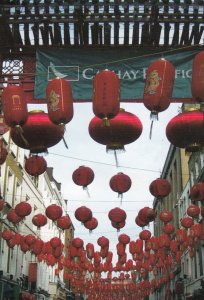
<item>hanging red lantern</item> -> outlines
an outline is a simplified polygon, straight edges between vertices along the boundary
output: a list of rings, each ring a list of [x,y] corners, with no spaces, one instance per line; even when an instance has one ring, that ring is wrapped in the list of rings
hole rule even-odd
[[[89,124],[89,133],[92,139],[97,142],[106,146],[107,151],[112,150],[114,151],[123,150],[125,145],[133,142],[138,139],[142,132],[143,127],[141,122],[138,117],[131,113],[127,112],[121,109],[120,112],[114,118],[110,119],[110,126],[105,126],[102,120],[96,117],[93,118]]]
[[[47,167],[47,163],[43,156],[33,155],[26,159],[25,165],[25,169],[28,174],[32,176],[38,176],[42,174],[46,171]]]
[[[88,243],[86,246],[86,250],[87,256],[90,260],[91,259],[94,257],[94,245],[92,243]]]
[[[51,247],[56,248],[62,245],[60,244],[62,243],[60,238],[58,237],[54,237],[50,239],[50,243]]]
[[[168,180],[160,178],[155,179],[157,180],[152,181],[149,187],[149,190],[152,195],[157,198],[161,198],[165,197],[169,195],[171,191],[171,185]]]
[[[149,222],[148,221],[144,221],[139,218],[140,217],[136,216],[135,221],[136,225],[140,226],[138,227],[143,227],[149,224]]]
[[[167,210],[162,210],[159,214],[159,219],[165,223],[166,223],[170,222],[173,218],[173,213]]]
[[[5,88],[4,89],[2,95],[2,101],[4,116],[5,123],[10,127],[21,126],[25,123],[28,117],[27,105],[26,100],[26,96],[24,91],[22,87],[20,86],[14,85],[10,85]]]
[[[141,231],[139,234],[139,236],[141,240],[149,240],[151,236],[151,232],[150,231],[145,229],[146,230]]]
[[[0,165],[2,165],[6,160],[8,153],[7,149],[5,147],[2,139],[0,139]]]
[[[163,58],[153,62],[149,65],[147,70],[144,90],[143,103],[146,108],[151,111],[150,117],[152,120],[150,131],[150,137],[151,139],[153,122],[155,119],[158,120],[158,113],[163,111],[167,109],[171,102],[172,95],[175,76],[175,69],[172,63]]]
[[[24,149],[30,150],[31,153],[38,153],[47,152],[47,148],[51,147],[57,144],[63,138],[64,132],[64,128],[61,126],[53,124],[50,120],[47,113],[40,110],[36,110],[28,112],[28,118],[26,122],[22,127],[23,132],[20,136],[15,130],[11,129],[11,137],[14,143],[18,146]]]
[[[121,243],[126,245],[130,243],[130,237],[128,235],[124,234],[120,234],[118,238],[118,241]]]
[[[25,243],[26,243],[30,246],[35,243],[36,239],[36,237],[34,235],[30,234],[29,234],[25,236],[24,239]]]
[[[62,125],[66,124],[72,120],[73,116],[73,103],[72,90],[71,86],[67,80],[60,78],[56,78],[48,82],[46,89],[46,95],[48,103],[48,115],[50,119],[53,123],[58,125]]]
[[[77,248],[83,248],[84,244],[84,241],[80,238],[74,238],[72,241],[72,245]]]
[[[88,187],[87,186],[93,182],[94,178],[94,174],[93,170],[89,167],[85,166],[81,166],[75,170],[72,175],[73,182],[78,185],[83,187],[84,189]]]
[[[186,228],[190,228],[194,223],[193,219],[190,217],[185,217],[181,219],[181,225]]]
[[[184,148],[188,152],[195,152],[200,150],[204,145],[204,134],[203,129],[204,117],[204,113],[200,111],[195,109],[196,110],[182,112],[170,120],[171,121],[167,124],[166,131],[166,135],[170,143],[179,148]]]
[[[15,209],[10,209],[7,214],[7,218],[9,221],[10,222],[14,224],[15,225],[19,223],[21,220],[22,222],[22,218],[16,214],[16,213]]]
[[[107,69],[97,73],[94,78],[93,85],[93,111],[96,117],[97,117],[101,119],[107,119],[105,120],[115,117],[119,112],[120,104],[119,99],[120,101],[120,81],[118,76],[114,71],[108,70]]]
[[[46,216],[53,221],[55,221],[62,216],[63,211],[62,210],[61,206],[54,204],[52,204],[48,206],[45,211]]]
[[[109,239],[104,236],[102,236],[97,239],[97,244],[101,247],[105,247],[109,246]]]
[[[126,248],[125,250],[125,245],[121,243],[117,243],[116,245],[117,253],[118,256],[123,256],[127,253],[125,252]]]
[[[2,232],[1,237],[5,240],[7,241],[13,238],[14,236],[14,235],[13,231],[12,231],[8,229],[4,229]]]
[[[193,60],[192,69],[192,79],[191,86],[192,96],[195,101],[199,102],[203,102],[204,100],[204,92],[202,88],[202,87],[204,83],[204,51],[202,51],[195,55],[195,56]]]
[[[116,230],[117,228],[117,231],[121,231],[119,230],[122,229],[124,226],[125,228],[126,222],[124,219],[123,221],[119,222],[117,222],[111,221],[112,228],[113,226]]]
[[[156,217],[156,213],[155,210],[149,207],[145,207],[141,209],[140,209],[138,213],[138,216],[140,220],[146,223],[148,223],[154,221]]]
[[[109,183],[110,187],[113,191],[118,193],[118,195],[122,197],[123,193],[127,192],[130,188],[132,184],[132,182],[129,176],[121,172],[117,174],[113,176],[112,176]]]
[[[92,219],[93,215],[92,217],[92,211],[88,208],[86,206],[82,206],[78,208],[75,211],[75,218],[79,221],[83,223]]]
[[[193,218],[197,218],[198,217],[200,213],[200,209],[199,206],[195,205],[196,204],[191,204],[187,209],[187,215]]]
[[[83,223],[85,228],[89,229],[90,233],[91,232],[96,228],[97,228],[98,224],[98,220],[94,217],[93,216],[90,220],[86,221]]]
[[[45,226],[47,223],[47,217],[44,215],[39,213],[39,214],[34,215],[32,219],[32,223],[39,228]]]
[[[162,231],[167,234],[170,234],[174,233],[175,229],[173,224],[172,223],[168,223],[166,224],[162,227]]]
[[[24,201],[23,201],[19,203],[15,206],[15,211],[18,216],[22,218],[26,217],[26,216],[30,215],[31,211],[32,211],[32,207],[31,206],[28,202]]]
[[[125,211],[122,209],[117,207],[112,209],[111,209],[108,214],[108,216],[111,222],[118,223],[123,222],[125,221],[127,216]]]
[[[195,184],[191,187],[189,197],[190,197],[192,201],[204,201],[204,182],[199,182]]]
[[[57,219],[57,226],[63,230],[69,229],[71,227],[72,223],[72,222],[69,216],[67,215],[68,216],[63,216]]]
[[[158,119],[158,113],[166,110],[169,106],[171,101],[175,76],[175,69],[172,63],[165,59],[161,59],[150,63],[147,70],[144,91],[144,95],[143,102],[146,108],[151,111],[151,116],[156,116]]]

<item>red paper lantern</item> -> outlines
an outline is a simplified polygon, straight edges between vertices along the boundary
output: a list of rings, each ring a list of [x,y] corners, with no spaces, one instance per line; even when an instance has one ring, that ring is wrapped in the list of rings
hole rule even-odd
[[[126,245],[130,243],[130,237],[128,235],[124,234],[120,234],[118,238],[118,241],[121,243]]]
[[[118,256],[124,256],[126,254],[125,249],[125,245],[121,243],[117,243],[116,247]]]
[[[88,208],[86,206],[82,206],[78,208],[77,208],[75,212],[75,218],[79,221],[83,223],[92,219],[92,211]]]
[[[146,223],[148,223],[154,221],[156,217],[156,213],[155,210],[149,207],[145,207],[141,209],[140,209],[138,213],[138,216],[140,220]]]
[[[173,213],[167,210],[162,210],[164,211],[161,211],[159,215],[159,219],[165,223],[166,223],[170,222],[173,218]]]
[[[144,230],[140,232],[139,235],[140,239],[143,240],[149,240],[151,236],[151,232],[148,230]]]
[[[171,191],[171,185],[168,180],[160,178],[155,179],[157,180],[152,181],[149,187],[149,190],[150,192],[154,197],[161,198],[168,196]]]
[[[14,233],[10,230],[9,229],[5,229],[5,231],[4,229],[1,235],[2,238],[7,241],[13,238],[14,237]]]
[[[84,227],[88,229],[89,229],[90,232],[96,228],[97,228],[98,224],[98,222],[96,218],[94,217],[93,217],[89,220],[84,222]]]
[[[175,76],[175,69],[172,63],[164,59],[160,59],[151,63],[148,67],[147,71],[146,76],[144,91],[144,95],[143,102],[146,108],[151,111],[151,115],[156,115],[156,118],[159,112],[166,110],[169,106],[171,101]]]
[[[56,124],[61,125],[62,125],[66,124],[72,120],[73,116],[73,103],[72,90],[71,86],[67,80],[60,78],[56,78],[48,82],[46,89],[46,95],[48,102],[48,115],[51,121]]]
[[[61,246],[61,239],[58,237],[54,237],[50,239],[50,243],[51,247],[56,248],[60,246]]]
[[[104,236],[102,236],[97,239],[97,244],[101,247],[108,247],[109,245],[109,239]]]
[[[186,228],[190,228],[194,223],[193,219],[190,217],[185,217],[181,219],[181,225]]]
[[[145,221],[141,220],[138,216],[136,216],[135,221],[136,225],[140,226],[138,227],[143,227],[149,224],[149,221]]]
[[[20,136],[14,129],[11,129],[11,137],[14,143],[18,146],[22,148],[30,150],[31,153],[38,153],[47,152],[47,148],[51,147],[57,144],[63,138],[64,132],[64,128],[61,126],[53,124],[50,120],[47,113],[40,110],[35,110],[37,111],[32,111],[28,113],[28,118],[26,122],[22,127],[23,132]]]
[[[47,217],[53,221],[55,221],[62,216],[63,211],[62,210],[61,206],[55,204],[51,204],[53,205],[50,205],[46,208],[45,213]]]
[[[0,141],[0,165],[2,165],[6,160],[8,153],[7,149],[6,149],[2,140],[1,138]]]
[[[15,225],[19,223],[21,220],[22,222],[22,218],[16,214],[16,213],[15,209],[10,209],[7,214],[7,218],[9,221],[10,222],[14,224]]]
[[[195,101],[199,102],[203,102],[204,100],[204,92],[202,86],[203,88],[204,80],[204,51],[202,51],[195,55],[195,56],[193,60],[192,69],[192,79],[191,86],[192,96]]]
[[[124,226],[125,228],[126,223],[125,219],[124,221],[118,222],[111,221],[112,228],[113,226],[116,230],[117,228],[117,231],[121,231],[119,230],[122,229]]]
[[[57,226],[63,230],[69,229],[71,227],[72,223],[72,222],[69,216],[63,216],[57,219]]]
[[[198,217],[200,213],[200,209],[199,206],[192,204],[187,208],[187,215],[193,218],[194,218]]]
[[[179,148],[184,148],[188,152],[195,152],[200,150],[204,145],[204,133],[203,129],[204,117],[204,113],[198,110],[193,110],[195,111],[189,111],[183,112],[171,119],[166,128],[166,135],[170,143]]]
[[[36,237],[34,235],[30,234],[29,234],[25,236],[24,239],[25,243],[26,243],[30,246],[35,243],[36,239]]]
[[[108,214],[108,216],[111,222],[118,223],[123,222],[125,221],[127,216],[125,211],[122,209],[117,207],[112,209],[111,209]]]
[[[94,78],[93,85],[93,111],[96,117],[100,118],[101,119],[109,119],[115,117],[119,112],[120,104],[119,100],[120,96],[120,81],[118,76],[114,71],[108,70],[107,69],[97,73]]]
[[[5,88],[4,89],[2,95],[2,101],[4,116],[5,123],[10,127],[21,126],[27,121],[28,115],[26,99],[26,96],[22,87],[20,86],[14,85],[10,85]]]
[[[113,191],[119,193],[117,194],[121,195],[126,192],[130,189],[132,183],[130,177],[127,175],[121,172],[115,175],[111,178],[109,183],[110,187]]]
[[[24,201],[23,201],[19,203],[15,206],[15,211],[18,216],[22,218],[26,217],[26,216],[30,215],[31,211],[32,211],[32,207],[31,206],[28,202]]]
[[[33,155],[26,159],[25,165],[25,169],[28,174],[32,176],[38,176],[42,174],[46,171],[47,167],[47,163],[43,156]]]
[[[93,170],[89,167],[85,166],[81,166],[75,170],[72,175],[72,180],[73,178],[74,183],[85,188],[90,184],[91,184],[94,179],[94,174]]]
[[[143,127],[141,122],[138,117],[131,113],[121,110],[114,118],[110,119],[110,126],[104,125],[102,120],[96,117],[93,118],[89,124],[89,133],[93,140],[101,144],[106,145],[107,151],[110,150],[116,151],[117,150],[124,150],[124,145],[131,143],[138,139],[142,132]]]
[[[192,201],[204,201],[204,182],[199,182],[195,184],[191,187],[190,192],[190,194],[189,195]]]
[[[37,215],[33,216],[32,221],[33,224],[39,228],[45,226],[47,223],[47,217],[45,215],[38,213],[40,214],[35,214]]]
[[[92,243],[88,243],[86,246],[86,250],[87,256],[90,260],[91,259],[94,257],[94,245]]]
[[[72,245],[76,248],[83,248],[84,243],[82,239],[80,238],[74,238],[72,241]]]
[[[174,225],[172,223],[168,223],[166,224],[162,227],[162,231],[167,234],[172,234],[175,230]]]

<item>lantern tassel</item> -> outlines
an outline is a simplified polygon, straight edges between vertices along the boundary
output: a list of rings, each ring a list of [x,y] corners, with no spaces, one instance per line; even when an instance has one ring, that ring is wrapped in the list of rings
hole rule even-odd
[[[122,205],[123,195],[124,194],[119,192],[118,194],[118,198],[120,198],[120,205]]]
[[[108,118],[106,117],[104,118],[103,119],[103,125],[106,126],[110,126],[110,122]]]
[[[17,132],[21,137],[23,141],[27,147],[29,146],[28,142],[23,135],[23,130],[21,126],[20,125],[16,125],[15,128]]]
[[[150,118],[151,122],[150,129],[149,138],[151,139],[152,136],[153,124],[155,120],[158,120],[158,112],[153,111],[152,113],[151,111]]]
[[[88,190],[88,187],[87,186],[83,186],[83,189],[86,190],[88,196],[90,199],[90,194]]]
[[[114,150],[114,154],[116,165],[116,167],[119,167],[118,158],[117,159],[117,154],[116,150]]]
[[[63,136],[63,141],[66,148],[69,149],[64,137]]]

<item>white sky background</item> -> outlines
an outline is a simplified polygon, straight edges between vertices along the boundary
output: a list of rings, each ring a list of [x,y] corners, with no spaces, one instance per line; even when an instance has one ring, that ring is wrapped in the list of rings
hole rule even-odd
[[[90,121],[94,116],[92,109],[92,103],[74,103],[74,116],[70,123],[66,125],[65,139],[68,145],[69,149],[65,147],[63,141],[53,147],[48,149],[49,154],[45,157],[49,167],[54,167],[53,174],[56,180],[62,184],[62,194],[64,198],[68,200],[68,212],[75,228],[75,237],[79,237],[84,240],[85,246],[89,241],[95,245],[95,251],[100,251],[100,247],[97,244],[97,239],[101,236],[106,236],[110,241],[109,250],[115,252],[119,234],[124,233],[130,236],[131,240],[136,240],[139,233],[142,229],[136,225],[135,218],[139,210],[145,206],[152,207],[154,197],[149,193],[149,186],[151,182],[160,176],[169,147],[169,143],[165,135],[166,126],[170,119],[178,114],[181,104],[171,104],[166,111],[159,113],[159,120],[154,122],[151,141],[149,138],[150,126],[151,122],[150,117],[150,111],[145,108],[143,104],[136,103],[130,104],[121,103],[120,107],[136,115],[141,121],[143,125],[143,131],[138,140],[131,144],[125,146],[126,152],[118,154],[119,167],[117,168],[115,162],[114,155],[110,153],[106,153],[106,147],[92,140],[88,132],[88,126]],[[90,198],[82,187],[75,184],[72,179],[72,174],[75,169],[82,165],[88,166],[93,169],[95,176],[94,180],[88,187]],[[109,184],[110,178],[121,171],[131,177],[132,185],[129,191],[123,194],[122,205],[117,193],[111,190]],[[90,234],[88,229],[75,219],[74,214],[75,210],[81,206],[87,206],[92,210],[93,216],[97,218],[98,222],[98,227]],[[119,207],[125,210],[127,214],[126,226],[118,232],[112,226],[107,213],[114,207]],[[113,261],[118,261],[116,257]],[[128,247],[126,252],[129,253]]]

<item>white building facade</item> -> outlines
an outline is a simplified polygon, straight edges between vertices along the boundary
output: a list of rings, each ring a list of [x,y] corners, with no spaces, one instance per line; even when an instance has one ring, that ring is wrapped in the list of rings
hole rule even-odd
[[[54,204],[59,205],[62,209],[64,216],[66,213],[66,204],[60,192],[61,184],[56,181],[53,176],[53,168],[48,168],[45,173],[37,177],[32,177],[25,171],[24,167],[26,156],[26,151],[18,147],[11,141],[8,131],[2,138],[8,150],[8,154],[6,162],[1,165],[1,195],[5,202],[3,209],[0,213],[0,230],[1,234],[6,229],[10,230],[14,235],[19,233],[22,237],[28,235],[33,235],[36,239],[41,240],[45,243],[54,237],[59,237],[64,245],[65,234],[53,221],[47,218],[47,224],[41,228],[37,228],[32,222],[33,216],[39,213],[45,214],[45,210],[49,205]],[[1,237],[0,242],[0,300],[7,299],[19,299],[20,292],[30,292],[34,299],[41,299],[45,300],[52,299],[66,299],[66,290],[63,281],[63,270],[58,270],[58,262],[53,267],[46,262],[46,254],[40,259],[30,250],[23,252],[20,245],[9,247],[6,240]],[[31,213],[16,225],[7,220],[7,213],[19,203],[25,201],[31,205],[32,209]],[[30,281],[30,276],[35,278]],[[58,293],[62,296],[57,297]],[[61,260],[63,256],[63,250]]]

